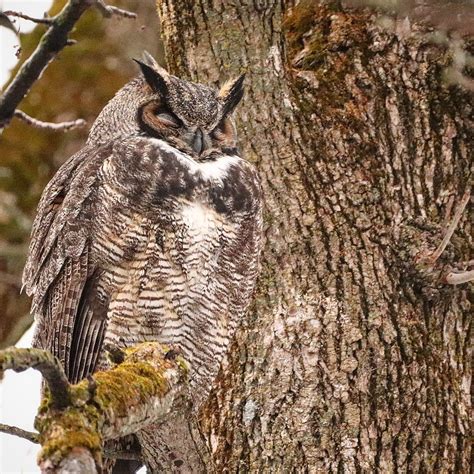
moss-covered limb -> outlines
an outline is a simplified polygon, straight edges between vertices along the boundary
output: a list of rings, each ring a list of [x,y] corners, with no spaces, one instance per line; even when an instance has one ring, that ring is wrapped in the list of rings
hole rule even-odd
[[[103,444],[106,440],[118,438],[136,432],[151,423],[155,423],[167,415],[180,393],[187,374],[186,364],[179,357],[172,360],[166,356],[168,352],[167,348],[156,343],[144,343],[126,350],[124,361],[111,369],[98,372],[92,377],[70,387],[71,403],[65,409],[59,410],[52,407],[48,397],[44,398],[35,422],[42,448],[39,458],[39,464],[43,472],[91,472],[90,470],[82,471],[71,471],[71,466],[79,464],[78,455],[83,469],[92,458],[98,471],[102,465],[102,452]]]
[[[47,351],[39,349],[10,348],[0,351],[0,374],[4,371],[10,369],[19,372],[32,368],[41,372],[49,388],[51,403],[54,408],[59,409],[67,406],[70,402],[69,384],[63,368],[59,360]]]

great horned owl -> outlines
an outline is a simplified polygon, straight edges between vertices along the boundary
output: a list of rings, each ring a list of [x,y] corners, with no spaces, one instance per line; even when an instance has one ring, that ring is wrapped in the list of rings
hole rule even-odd
[[[138,61],[142,74],[124,86],[106,106],[95,121],[85,147],[63,165],[45,189],[39,204],[23,279],[28,294],[33,296],[32,310],[37,323],[33,346],[48,349],[62,361],[70,381],[76,382],[107,364],[104,347],[108,344],[127,346],[143,341],[156,340],[179,348],[190,365],[190,382],[197,406],[207,396],[229,342],[249,303],[257,275],[262,236],[262,202],[259,178],[254,167],[239,156],[232,113],[243,95],[243,76],[228,83],[219,91],[169,75],[148,55],[143,62]]]

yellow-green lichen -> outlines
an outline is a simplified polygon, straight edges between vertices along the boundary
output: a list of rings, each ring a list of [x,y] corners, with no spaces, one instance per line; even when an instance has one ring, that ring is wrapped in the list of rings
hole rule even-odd
[[[182,356],[178,356],[176,360],[176,364],[177,364],[184,378],[186,378],[190,375],[189,374],[190,369],[188,364]]]
[[[165,396],[169,387],[165,374],[166,370],[178,367],[184,379],[187,374],[188,368],[184,360],[179,355],[174,362],[164,359],[168,349],[153,343],[144,343],[125,351],[125,362],[111,369],[94,373],[93,382],[85,379],[71,388],[71,405],[63,411],[52,409],[49,395],[46,393],[39,410],[35,425],[40,434],[40,441],[43,448],[39,456],[40,462],[47,459],[58,464],[74,447],[84,447],[90,451],[100,464],[102,444],[101,432],[105,424],[116,424],[117,420],[126,419],[131,407],[143,406],[152,398]]]
[[[98,409],[91,404],[86,404],[81,407],[71,406],[64,410],[60,411],[48,411],[44,412],[37,417],[35,421],[35,427],[40,433],[40,441],[42,449],[38,457],[40,462],[47,459],[56,464],[58,464],[74,447],[83,447],[88,449],[93,455],[95,459],[99,462],[101,457],[102,439],[98,429],[103,418],[103,416]]]

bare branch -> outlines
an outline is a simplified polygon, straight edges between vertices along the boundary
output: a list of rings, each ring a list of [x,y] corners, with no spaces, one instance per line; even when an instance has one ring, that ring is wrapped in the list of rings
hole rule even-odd
[[[433,265],[439,258],[445,249],[449,242],[462,216],[464,210],[470,198],[470,189],[464,193],[464,194],[453,218],[450,224],[447,229],[442,241],[438,247],[427,259],[427,263]]]
[[[31,368],[40,371],[47,383],[50,391],[52,406],[57,409],[66,407],[70,402],[69,384],[63,368],[59,360],[48,352],[38,349],[9,348],[0,352],[0,374],[6,370],[11,369],[17,372],[21,372]]]
[[[41,121],[30,116],[24,112],[20,110],[14,110],[14,116],[20,119],[29,125],[39,129],[57,131],[68,131],[77,128],[82,128],[87,124],[85,120],[79,119],[72,121],[56,123],[46,122]]]
[[[48,64],[66,45],[68,35],[76,23],[82,15],[94,2],[93,0],[70,0],[61,12],[57,15],[33,53],[23,64],[13,80],[0,98],[0,129],[4,128],[12,118],[17,106],[30,89],[33,84],[39,77]]]
[[[0,11],[0,27],[3,27],[8,29],[14,32],[15,35],[18,35],[18,32],[13,23],[8,16],[4,13]]]
[[[0,98],[0,133],[12,118],[18,105],[47,66],[68,43],[68,35],[82,15],[87,9],[93,6],[98,6],[104,11],[108,12],[108,16],[115,15],[130,18],[137,17],[133,13],[103,4],[101,0],[69,0],[61,12],[48,24],[49,28],[30,57],[23,64]]]
[[[39,443],[38,437],[38,433],[27,431],[20,428],[0,423],[0,432],[8,434],[22,438],[34,443]]]
[[[474,270],[469,270],[471,271],[459,272],[451,272],[446,275],[445,279],[446,283],[454,285],[457,285],[469,282],[474,280]]]
[[[38,438],[38,433],[34,433],[31,431],[22,430],[22,429],[15,426],[6,425],[0,422],[0,432],[3,433],[10,434],[13,436],[17,436],[33,443],[39,443]]]
[[[12,11],[4,11],[3,14],[7,16],[11,16],[21,18],[39,24],[51,25],[53,21],[53,19],[48,17],[42,18],[35,18],[27,15],[20,12]]]
[[[97,0],[96,6],[105,18],[109,18],[115,15],[120,17],[134,19],[138,18],[135,13],[113,6],[107,5],[103,0]]]

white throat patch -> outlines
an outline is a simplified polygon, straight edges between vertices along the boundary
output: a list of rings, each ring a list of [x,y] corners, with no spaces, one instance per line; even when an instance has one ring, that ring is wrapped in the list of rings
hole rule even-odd
[[[222,180],[226,175],[228,170],[232,165],[237,164],[242,160],[240,157],[233,155],[225,155],[215,160],[201,163],[196,161],[188,155],[174,148],[164,141],[160,139],[152,139],[159,147],[169,153],[171,153],[176,156],[176,158],[186,165],[193,174],[200,174],[205,180],[222,182]]]

